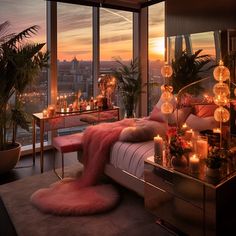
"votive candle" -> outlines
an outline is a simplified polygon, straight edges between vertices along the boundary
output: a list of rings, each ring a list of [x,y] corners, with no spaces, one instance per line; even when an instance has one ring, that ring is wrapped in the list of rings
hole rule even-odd
[[[43,113],[43,117],[47,117],[48,114],[47,109],[45,109],[41,112]]]
[[[191,157],[190,155],[189,162],[189,168],[192,173],[198,173],[199,171],[199,167],[200,161],[199,157],[195,154],[194,153]]]
[[[163,156],[163,140],[161,136],[157,135],[158,136],[154,137],[154,156],[158,158],[162,158]]]

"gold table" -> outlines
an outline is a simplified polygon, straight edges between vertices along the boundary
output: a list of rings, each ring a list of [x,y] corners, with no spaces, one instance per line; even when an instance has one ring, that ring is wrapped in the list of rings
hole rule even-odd
[[[44,136],[45,132],[66,128],[74,127],[79,126],[92,125],[97,124],[101,122],[105,122],[116,121],[120,119],[119,112],[119,107],[114,107],[104,110],[97,109],[91,110],[77,111],[67,112],[63,113],[59,112],[54,115],[50,117],[44,117],[42,113],[36,113],[32,114],[32,122],[33,132],[32,136],[33,150],[33,165],[35,165],[36,147],[35,149],[36,137],[36,125],[40,130],[40,165],[41,173],[43,173],[44,167]]]

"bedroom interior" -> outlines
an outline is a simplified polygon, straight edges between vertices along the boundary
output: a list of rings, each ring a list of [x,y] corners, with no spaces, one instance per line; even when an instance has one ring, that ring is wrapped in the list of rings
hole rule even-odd
[[[27,12],[35,15],[36,22],[38,12],[44,10],[40,17],[45,34],[36,39],[37,43],[46,42],[45,52],[49,51],[48,68],[44,63],[41,74],[37,73],[36,79],[42,81],[34,86],[30,84],[22,93],[19,100],[29,114],[30,121],[29,131],[24,131],[20,124],[22,120],[17,120],[17,142],[21,143],[21,154],[16,159],[16,163],[11,163],[5,167],[4,154],[5,150],[0,148],[0,235],[97,235],[99,231],[104,235],[230,235],[235,232],[236,162],[236,36],[235,1],[227,0],[220,2],[209,0],[203,2],[182,0],[147,0],[56,0],[48,1],[37,0],[36,8],[29,0],[24,0],[25,8],[14,3],[10,6],[5,0],[0,14],[4,16],[0,24],[10,21],[15,21],[11,9],[20,9],[23,15]],[[0,25],[0,65],[5,60],[3,56],[10,39],[16,36],[8,32]],[[27,16],[23,28],[13,28],[14,32],[20,32],[31,24]],[[34,39],[35,35],[31,31],[21,36]],[[1,131],[11,137],[1,125]],[[157,45],[152,38],[161,39]],[[9,77],[3,73],[2,80]],[[17,49],[18,45],[14,44],[13,48]],[[73,18],[76,13],[79,19]],[[4,117],[0,116],[2,124]],[[7,163],[10,158],[7,153]],[[13,91],[17,91],[16,84]]]

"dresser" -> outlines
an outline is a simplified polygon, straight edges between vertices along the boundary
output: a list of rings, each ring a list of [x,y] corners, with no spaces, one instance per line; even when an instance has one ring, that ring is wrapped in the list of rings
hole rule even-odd
[[[164,226],[182,235],[232,235],[232,232],[236,232],[236,183],[235,160],[232,160],[222,168],[220,176],[216,178],[206,177],[205,162],[200,163],[200,173],[192,174],[188,168],[182,168],[174,169],[169,162],[161,163],[155,163],[153,155],[145,160],[144,176],[145,182],[145,190],[144,194],[145,200],[145,207],[157,216],[158,222]]]

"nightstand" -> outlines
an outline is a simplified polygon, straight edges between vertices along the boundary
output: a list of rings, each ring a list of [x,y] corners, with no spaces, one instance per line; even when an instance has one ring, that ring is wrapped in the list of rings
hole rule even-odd
[[[236,214],[236,177],[235,166],[226,167],[226,171],[217,180],[205,176],[205,164],[201,162],[200,171],[198,174],[191,174],[188,168],[181,169],[173,169],[170,164],[154,163],[154,156],[145,159],[144,177],[145,181],[145,191],[144,195],[145,199],[145,207],[157,216],[159,220],[164,226],[172,228],[189,235],[226,235],[231,232],[235,232]]]

